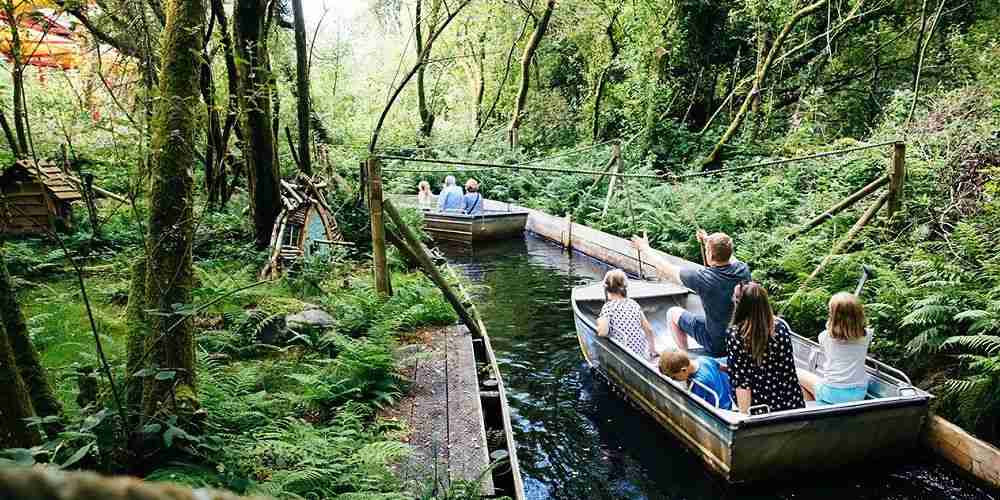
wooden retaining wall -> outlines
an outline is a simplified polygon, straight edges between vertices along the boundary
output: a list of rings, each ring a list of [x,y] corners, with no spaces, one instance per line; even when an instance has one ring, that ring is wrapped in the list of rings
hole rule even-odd
[[[636,275],[640,274],[640,261],[630,241],[574,222],[566,217],[556,217],[537,210],[490,200],[486,200],[485,208],[505,211],[509,205],[514,210],[526,210],[529,214],[525,229],[540,236],[589,256]],[[668,260],[679,267],[684,268],[701,267],[696,264],[656,250],[650,251]],[[654,277],[657,270],[647,263],[643,262],[641,268],[643,276]]]
[[[1000,489],[1000,449],[974,437],[956,425],[939,416],[933,415],[925,426],[922,438],[923,444],[928,448],[957,466],[964,471],[994,488]]]

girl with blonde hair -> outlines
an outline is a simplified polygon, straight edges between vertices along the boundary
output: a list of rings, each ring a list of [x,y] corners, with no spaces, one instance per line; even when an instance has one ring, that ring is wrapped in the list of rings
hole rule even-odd
[[[601,310],[597,323],[598,335],[602,337],[609,336],[625,346],[639,356],[654,359],[657,355],[655,348],[655,339],[652,326],[646,318],[639,304],[634,300],[627,297],[627,277],[621,269],[614,269],[607,272],[604,278],[604,287],[606,300]]]
[[[433,194],[432,194],[429,182],[425,180],[421,180],[418,184],[418,204],[420,209],[430,209],[433,205]]]
[[[829,302],[829,314],[826,330],[819,335],[818,341],[823,351],[824,357],[818,376],[803,370],[799,374],[807,398],[814,399],[820,404],[833,404],[864,400],[867,394],[868,375],[864,365],[872,338],[871,332],[867,330],[863,305],[856,295],[845,291],[834,295]]]

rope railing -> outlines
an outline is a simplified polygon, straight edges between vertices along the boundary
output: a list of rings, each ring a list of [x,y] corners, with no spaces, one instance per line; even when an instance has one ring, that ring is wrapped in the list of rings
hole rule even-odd
[[[452,160],[421,158],[410,158],[388,155],[376,155],[380,159],[409,161],[423,163],[429,163],[445,165],[470,166],[478,168],[448,169],[438,170],[442,172],[483,171],[497,169],[503,169],[560,173],[596,175],[604,175],[620,177],[625,177],[659,179],[670,179],[666,176],[653,174],[620,174],[597,170],[591,170],[530,166],[523,163],[515,164],[497,164],[484,162],[461,160]],[[420,169],[388,167],[381,169],[385,172],[407,172],[430,173],[435,169]]]
[[[771,160],[744,165],[707,171],[682,174],[645,174],[627,173],[582,169],[531,166],[530,164],[544,161],[544,158],[527,162],[504,164],[467,160],[460,160],[425,158],[415,158],[392,155],[376,155],[378,159],[444,165],[451,165],[464,167],[460,169],[427,169],[400,167],[385,167],[383,171],[392,172],[437,173],[477,172],[498,169],[518,170],[589,175],[604,175],[622,178],[649,179],[668,181],[677,181],[690,178],[708,176],[746,170],[754,168],[773,166],[808,160],[840,155],[900,143],[899,139],[872,144],[866,144],[843,149],[790,158]],[[586,149],[567,153],[580,152]],[[600,145],[592,145],[589,149]]]
[[[859,146],[798,157],[783,159],[771,160],[739,166],[685,174],[674,175],[673,178],[678,179],[706,176],[750,169],[760,167],[773,166],[795,162],[834,156],[864,150],[877,148],[902,142],[898,139],[872,144],[867,144]]]

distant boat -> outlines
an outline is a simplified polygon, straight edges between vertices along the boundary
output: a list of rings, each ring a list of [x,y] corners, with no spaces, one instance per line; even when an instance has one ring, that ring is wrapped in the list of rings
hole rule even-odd
[[[435,209],[423,209],[425,230],[437,241],[468,243],[475,243],[521,237],[524,232],[529,212],[517,206],[484,199],[485,210],[480,214],[470,215],[455,211],[439,211]],[[412,208],[417,208],[416,196],[406,195],[399,195],[391,197],[402,205]],[[432,205],[436,207],[436,197]]]
[[[867,363],[870,380],[867,400],[828,406],[808,406],[802,409],[752,415],[719,409],[716,400],[730,395],[719,395],[708,402],[692,394],[686,385],[661,375],[653,362],[638,357],[617,341],[596,336],[596,319],[605,300],[603,284],[574,287],[571,298],[577,332],[583,354],[589,364],[683,442],[712,469],[730,482],[739,482],[802,477],[795,474],[852,465],[868,467],[887,457],[898,456],[917,448],[922,427],[928,416],[931,394],[914,387],[903,372],[870,358]],[[693,312],[703,312],[700,298],[686,288],[676,284],[629,281],[629,296],[639,302],[657,334],[657,351],[674,347],[674,342],[667,330],[666,310],[673,306],[681,306]],[[791,334],[797,368],[815,372],[822,363],[823,352],[816,343],[796,334]],[[700,347],[695,345],[691,350],[696,355]]]

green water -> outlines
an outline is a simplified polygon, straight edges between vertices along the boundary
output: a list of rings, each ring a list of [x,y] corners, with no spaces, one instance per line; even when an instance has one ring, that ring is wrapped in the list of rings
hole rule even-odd
[[[473,249],[445,249],[450,261],[478,285],[476,292],[507,389],[519,457],[528,499],[697,499],[720,498],[841,499],[926,499],[937,498],[986,499],[999,498],[967,481],[946,466],[928,457],[915,457],[908,463],[861,463],[855,470],[792,478],[778,483],[731,487],[714,477],[691,452],[646,414],[623,401],[605,381],[593,375],[581,357],[569,300],[571,287],[599,279],[607,268],[602,263],[581,255],[569,255],[551,243],[530,236],[526,238]]]

